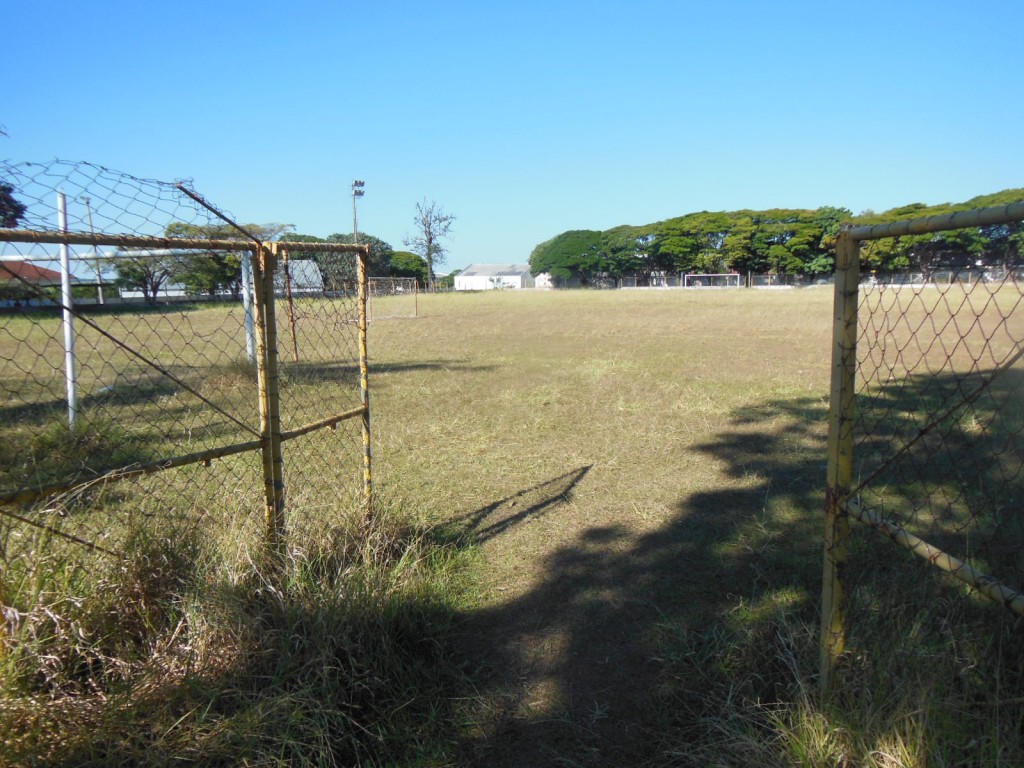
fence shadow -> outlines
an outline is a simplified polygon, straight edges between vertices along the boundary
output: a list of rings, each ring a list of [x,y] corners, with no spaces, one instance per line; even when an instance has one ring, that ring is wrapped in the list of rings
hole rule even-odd
[[[479,544],[495,537],[525,520],[543,515],[561,503],[569,500],[574,488],[588,473],[593,465],[586,465],[513,494],[479,509],[454,518],[451,523],[451,532],[461,541],[473,544]]]

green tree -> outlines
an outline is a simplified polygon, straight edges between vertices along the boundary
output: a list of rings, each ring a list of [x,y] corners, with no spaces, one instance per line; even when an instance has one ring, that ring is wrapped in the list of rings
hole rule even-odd
[[[6,182],[0,182],[0,227],[11,229],[16,228],[23,217],[27,210],[26,206],[16,199],[13,195],[14,189],[13,185]]]
[[[450,235],[451,226],[455,220],[455,216],[447,213],[434,201],[424,200],[416,205],[416,213],[414,217],[415,234],[405,239],[404,244],[417,254],[423,257],[427,265],[428,283],[428,290],[433,290],[435,286],[434,266],[443,264],[446,252],[442,241]]]
[[[534,276],[545,272],[556,278],[565,280],[575,278],[585,285],[607,271],[607,259],[605,255],[603,233],[592,230],[572,230],[563,233],[537,246],[531,254],[529,261],[531,272]]]
[[[334,253],[312,249],[308,251],[295,251],[291,253],[291,259],[307,259],[315,261],[329,290],[341,290],[356,280],[357,275],[355,254]],[[389,243],[370,234],[360,232],[358,236],[359,244],[369,246],[370,252],[369,275],[378,277],[392,274],[390,263],[394,251]],[[324,242],[350,244],[354,241],[351,233],[335,233],[325,238],[314,235],[290,233],[286,239],[290,242],[313,243]]]
[[[127,255],[118,256],[113,262],[116,272],[115,283],[118,287],[142,291],[146,304],[155,304],[159,291],[172,277],[176,273],[177,261],[169,254],[154,252],[147,254],[135,254],[126,251]]]
[[[338,254],[315,249],[312,245],[310,250],[291,250],[288,257],[293,260],[311,260],[315,262],[320,271],[326,290],[332,291],[344,290],[352,285],[356,279],[356,262],[354,254]],[[294,233],[289,233],[286,240],[293,243],[318,243],[329,242],[326,238],[320,236]]]
[[[603,268],[608,276],[617,280],[626,275],[636,275],[642,284],[648,284],[653,274],[673,270],[672,259],[662,254],[655,236],[646,228],[627,226],[620,226],[604,232],[601,251],[604,256]]]
[[[461,273],[462,269],[456,269],[449,273],[438,278],[436,284],[437,288],[441,290],[452,290],[454,287],[455,277]]]
[[[369,246],[370,251],[369,256],[368,274],[372,277],[384,277],[391,274],[391,261],[394,251],[391,245],[385,241],[371,234],[360,232],[358,236],[358,244]],[[355,239],[352,233],[335,233],[328,236],[327,241],[335,243],[354,244]]]
[[[175,262],[170,276],[181,282],[190,293],[213,296],[222,291],[228,291],[235,300],[240,299],[242,278],[241,272],[243,253],[235,251],[212,251],[183,255]],[[276,223],[241,225],[247,234],[228,224],[193,225],[182,222],[174,222],[166,228],[166,237],[190,239],[221,240],[248,240],[250,234],[263,243],[276,240],[291,229],[293,225]]]
[[[391,275],[398,277],[411,277],[416,279],[421,286],[426,286],[428,282],[427,264],[423,257],[408,251],[396,251],[391,254],[390,269]]]
[[[836,241],[842,223],[876,224],[1014,203],[1024,200],[1024,189],[1009,189],[962,203],[933,206],[914,203],[878,213],[868,210],[854,218],[848,208],[824,206],[814,210],[782,209],[692,213],[640,227],[621,226],[602,232],[571,230],[536,246],[530,258],[532,273],[549,272],[556,278],[578,277],[583,283],[601,274],[615,276],[634,274],[642,281],[657,271],[743,272],[818,275],[834,271]],[[1018,268],[1024,264],[1024,222],[864,242],[861,251],[864,269],[888,272],[917,268],[927,272],[940,268],[957,269],[984,267]]]

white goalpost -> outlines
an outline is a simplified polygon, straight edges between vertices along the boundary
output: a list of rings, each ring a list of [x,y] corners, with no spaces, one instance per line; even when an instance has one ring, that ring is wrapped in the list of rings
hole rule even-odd
[[[416,318],[418,313],[418,284],[416,278],[404,277],[370,277],[368,281],[368,319],[372,321],[395,318]]]
[[[688,274],[684,275],[683,287],[692,288],[738,288],[743,286],[742,275],[735,273],[721,273],[719,274]]]

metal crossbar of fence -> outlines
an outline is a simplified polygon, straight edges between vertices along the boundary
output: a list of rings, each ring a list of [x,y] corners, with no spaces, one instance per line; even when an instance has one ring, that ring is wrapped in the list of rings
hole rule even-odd
[[[942,233],[981,227],[1005,227],[1007,237],[1021,237],[1024,203],[873,226],[844,228],[837,243],[829,429],[820,668],[823,693],[830,690],[836,665],[845,650],[849,518],[854,518],[1017,614],[1024,615],[1024,520],[1019,503],[1024,494],[1024,402],[1019,394],[1024,378],[1024,288],[1011,268],[992,271],[987,279],[932,281],[906,285],[860,280],[860,245],[865,241]]]
[[[261,538],[278,553],[285,542],[285,485],[290,505],[334,505],[346,497],[368,514],[372,496],[366,322],[368,248],[352,244],[265,242],[250,225],[239,225],[184,185],[142,180],[85,163],[0,166],[5,202],[0,241],[0,563],[4,577],[43,540],[115,553],[140,521],[171,533],[177,525],[202,526],[215,517],[223,526],[245,529],[262,524]],[[290,254],[302,250],[306,272],[332,276],[290,291],[282,290]],[[71,264],[86,266],[87,277],[72,274]],[[284,300],[302,313],[278,311]]]

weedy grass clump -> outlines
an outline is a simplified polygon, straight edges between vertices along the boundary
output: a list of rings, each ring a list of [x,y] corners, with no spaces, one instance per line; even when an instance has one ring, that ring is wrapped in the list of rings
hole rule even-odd
[[[1019,622],[949,581],[913,578],[919,563],[891,561],[891,552],[859,551],[864,566],[850,600],[850,637],[832,697],[823,701],[818,684],[818,620],[812,606],[785,607],[757,616],[739,611],[702,631],[666,625],[661,638],[665,659],[660,693],[670,714],[662,732],[664,760],[658,765],[751,767],[764,765],[810,768],[820,766],[887,768],[1017,765],[1024,761],[1024,700],[1018,695],[1024,684],[1024,654],[1021,650]],[[903,589],[892,590],[894,570]]]
[[[459,557],[436,544],[399,509],[381,511],[368,525],[344,521],[305,527],[303,536],[281,561],[266,559],[257,542],[238,548],[238,560],[228,562],[199,529],[162,537],[139,531],[117,558],[59,559],[41,531],[36,546],[21,550],[32,566],[13,569],[21,578],[3,582],[5,633],[0,669],[0,764],[73,765],[382,765],[421,760],[445,753],[449,745],[450,696],[460,673],[448,653],[447,637],[458,587]]]
[[[149,446],[112,419],[97,417],[68,428],[65,415],[48,419],[40,426],[8,426],[0,430],[0,485],[9,490],[87,480],[113,469],[149,460],[152,456]]]

